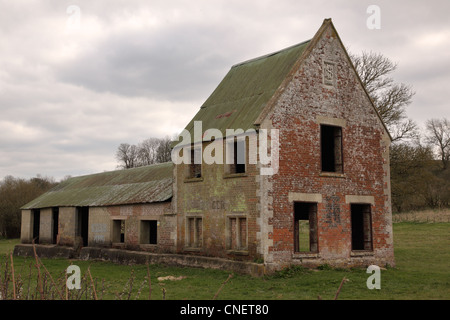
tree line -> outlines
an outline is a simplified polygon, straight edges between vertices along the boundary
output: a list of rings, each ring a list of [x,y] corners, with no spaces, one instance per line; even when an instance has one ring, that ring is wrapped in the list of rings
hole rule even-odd
[[[450,121],[445,118],[434,118],[426,121],[425,131],[421,131],[417,123],[407,116],[407,107],[412,103],[412,99],[415,93],[410,85],[396,82],[392,76],[398,65],[380,53],[364,52],[359,55],[350,54],[351,59],[360,78],[381,117],[392,137],[392,143],[390,149],[391,189],[393,212],[399,212],[409,210],[418,210],[427,208],[450,207],[450,171],[449,167],[450,155]]]
[[[146,139],[136,145],[127,143],[121,143],[118,147],[115,155],[118,162],[118,168],[127,169],[171,161],[171,139],[167,136],[164,138],[154,138],[154,137]]]

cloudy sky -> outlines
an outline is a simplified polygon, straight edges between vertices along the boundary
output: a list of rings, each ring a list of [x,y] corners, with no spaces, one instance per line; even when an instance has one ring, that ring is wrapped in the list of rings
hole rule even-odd
[[[345,45],[353,52],[371,51],[380,52],[398,64],[395,80],[411,85],[416,93],[413,104],[408,107],[407,115],[421,125],[429,118],[450,117],[450,106],[446,95],[450,82],[450,4],[448,0],[409,1],[345,0],[322,1],[284,0],[212,0],[166,1],[105,0],[101,1],[67,0],[0,0],[0,180],[7,175],[25,178],[41,175],[60,179],[67,175],[73,176],[113,170],[118,166],[114,154],[121,142],[135,144],[149,137],[171,136],[183,128],[225,75],[233,64],[287,47],[311,38],[326,18],[331,18]],[[374,13],[366,11],[371,4],[380,7],[380,29],[368,29],[367,22]]]

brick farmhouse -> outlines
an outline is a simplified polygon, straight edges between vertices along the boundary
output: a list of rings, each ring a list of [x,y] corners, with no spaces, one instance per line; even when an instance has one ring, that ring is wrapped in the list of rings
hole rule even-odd
[[[40,252],[51,255],[78,254],[86,258],[142,259],[189,265],[241,268],[268,272],[290,265],[318,266],[324,264],[343,267],[378,265],[394,265],[389,162],[390,135],[362,84],[330,19],[326,19],[312,39],[271,54],[234,65],[183,131],[191,140],[180,139],[179,143],[174,143],[173,154],[180,161],[71,178],[22,207],[21,245],[16,246],[17,255],[24,251],[34,239]]]

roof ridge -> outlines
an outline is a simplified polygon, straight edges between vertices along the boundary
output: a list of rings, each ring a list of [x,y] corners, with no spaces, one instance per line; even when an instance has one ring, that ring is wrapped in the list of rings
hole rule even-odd
[[[268,57],[273,56],[296,47],[303,45],[312,40],[313,39],[308,39],[310,40],[306,40],[300,43],[295,44],[280,50],[254,58],[246,60],[242,62],[232,65],[231,69],[232,68],[242,65],[252,62],[264,59]]]
[[[167,162],[157,163],[141,166],[129,168],[120,168],[113,170],[107,170],[100,172],[88,173],[70,177],[66,180],[80,178],[85,178],[89,176],[102,175],[110,174],[114,174],[125,171],[125,170],[129,172],[148,169],[152,167],[163,166],[163,165],[167,166],[173,164],[172,160]]]

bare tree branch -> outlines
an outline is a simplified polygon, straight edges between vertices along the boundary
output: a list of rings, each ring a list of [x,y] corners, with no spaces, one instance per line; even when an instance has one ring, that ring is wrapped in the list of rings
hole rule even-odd
[[[387,127],[394,141],[396,141],[413,138],[417,135],[417,126],[412,120],[407,118],[406,111],[406,107],[412,102],[412,98],[415,94],[411,87],[402,83],[396,83],[390,75],[397,69],[397,63],[394,63],[386,57],[379,53],[369,52],[363,52],[359,55],[349,54],[350,57],[361,80],[379,113],[383,121]]]
[[[450,121],[445,118],[441,119],[432,119],[427,121],[426,126],[428,134],[425,140],[430,144],[438,148],[438,154],[442,162],[443,167],[444,171],[447,167],[450,160]]]

